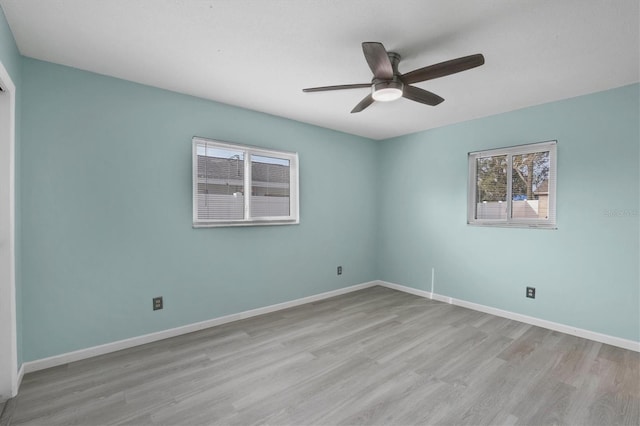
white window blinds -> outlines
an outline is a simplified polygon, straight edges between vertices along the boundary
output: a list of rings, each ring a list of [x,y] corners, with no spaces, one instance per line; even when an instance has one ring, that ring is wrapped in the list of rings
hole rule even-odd
[[[196,137],[193,140],[193,223],[195,227],[280,224],[298,223],[298,154],[232,144]]]

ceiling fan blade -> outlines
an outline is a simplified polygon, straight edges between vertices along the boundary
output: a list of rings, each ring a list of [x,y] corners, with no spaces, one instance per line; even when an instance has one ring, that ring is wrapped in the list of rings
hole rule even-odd
[[[374,100],[371,94],[370,94],[360,101],[360,103],[355,106],[351,112],[351,113],[355,113],[360,112],[369,106],[374,102]]]
[[[393,68],[387,52],[383,45],[377,42],[363,42],[362,45],[364,55],[369,66],[375,78],[379,79],[388,80],[393,78]]]
[[[444,101],[443,98],[433,93],[414,86],[405,85],[403,89],[403,97],[417,102],[433,106],[437,105]]]
[[[307,88],[303,89],[303,92],[317,92],[322,91],[341,90],[348,89],[367,88],[371,88],[371,83],[364,83],[362,84],[355,84],[341,85],[329,86],[319,87]]]
[[[480,66],[484,64],[484,56],[481,54],[475,54],[424,67],[404,74],[399,78],[406,84],[410,84],[433,79],[445,76],[463,71]]]

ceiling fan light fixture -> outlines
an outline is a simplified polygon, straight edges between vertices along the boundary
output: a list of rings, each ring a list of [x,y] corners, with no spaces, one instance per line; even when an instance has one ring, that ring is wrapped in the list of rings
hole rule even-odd
[[[403,83],[398,80],[393,80],[391,81],[386,81],[374,83],[372,86],[372,96],[375,101],[386,102],[393,101],[403,96]]]

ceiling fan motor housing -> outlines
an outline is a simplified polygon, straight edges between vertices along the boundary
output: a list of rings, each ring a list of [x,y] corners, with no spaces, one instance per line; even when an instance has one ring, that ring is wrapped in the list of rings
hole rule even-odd
[[[396,100],[402,96],[404,85],[399,76],[398,66],[401,56],[395,52],[387,52],[387,54],[393,70],[393,76],[390,80],[386,79],[374,78],[372,81],[372,97],[377,101],[386,102]]]

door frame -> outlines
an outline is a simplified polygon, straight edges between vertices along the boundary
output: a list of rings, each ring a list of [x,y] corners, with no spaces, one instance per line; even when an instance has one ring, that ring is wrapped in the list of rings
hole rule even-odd
[[[0,401],[13,397],[17,394],[18,388],[16,309],[15,263],[15,111],[16,87],[1,61],[0,63],[0,85],[3,90],[0,94],[0,154],[0,191],[0,267],[0,312]]]

